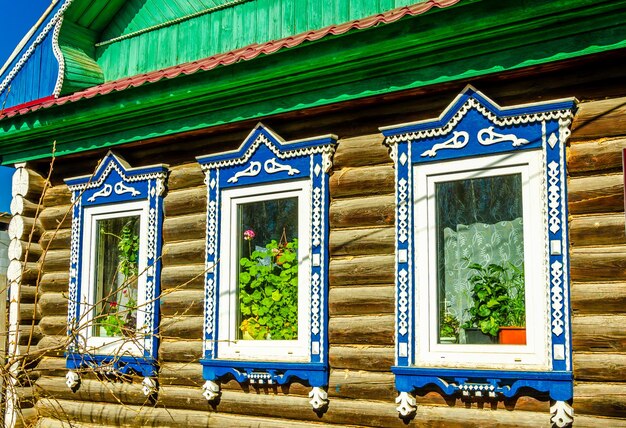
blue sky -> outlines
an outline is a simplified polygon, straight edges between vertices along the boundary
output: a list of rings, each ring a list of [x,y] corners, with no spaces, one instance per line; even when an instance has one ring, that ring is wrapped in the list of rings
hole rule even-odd
[[[13,50],[51,3],[51,0],[0,0],[0,66],[4,65]],[[0,212],[8,212],[9,210],[11,195],[11,183],[12,169],[5,167],[0,167]]]
[[[51,3],[51,0],[0,0],[0,65],[3,65],[15,47],[43,13]]]

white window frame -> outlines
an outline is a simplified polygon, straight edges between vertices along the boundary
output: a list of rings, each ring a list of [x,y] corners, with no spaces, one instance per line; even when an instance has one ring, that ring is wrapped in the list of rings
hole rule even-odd
[[[221,249],[219,288],[219,308],[220,319],[219,328],[218,359],[254,361],[275,361],[308,362],[310,357],[310,314],[311,244],[310,240],[311,228],[311,208],[310,204],[311,184],[310,180],[299,180],[263,185],[226,189],[222,191]],[[287,198],[298,197],[298,339],[293,341],[283,340],[237,340],[237,315],[238,267],[237,246],[230,244],[237,242],[238,227],[237,208],[240,204]]]
[[[416,288],[415,305],[417,342],[414,365],[428,367],[460,367],[493,369],[550,370],[550,339],[549,310],[546,297],[549,293],[549,279],[546,267],[547,241],[547,218],[542,200],[545,170],[541,150],[528,151],[426,164],[414,165],[415,186]],[[435,183],[474,178],[499,176],[513,173],[522,173],[522,190],[526,316],[527,344],[520,345],[438,344],[439,312],[437,290],[436,210]]]
[[[141,201],[93,206],[84,208],[83,245],[81,253],[82,259],[81,290],[81,318],[79,322],[80,337],[83,341],[84,352],[92,352],[98,354],[143,356],[144,349],[142,345],[143,341],[142,327],[147,323],[145,311],[141,309],[146,305],[146,293],[148,226],[149,201],[147,199]],[[96,221],[138,215],[140,220],[139,255],[138,259],[137,322],[137,334],[133,337],[99,337],[93,335],[93,315],[96,296],[95,269],[97,240],[95,234],[97,230]]]

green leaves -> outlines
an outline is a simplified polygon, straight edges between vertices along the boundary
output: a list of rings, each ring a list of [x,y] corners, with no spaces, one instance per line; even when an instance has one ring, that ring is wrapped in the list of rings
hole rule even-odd
[[[249,340],[290,340],[297,339],[298,312],[298,241],[295,239],[288,243],[279,244],[274,239],[266,245],[264,250],[258,250],[252,251],[250,258],[242,257],[239,262],[240,267],[239,278],[239,305],[242,318],[239,328],[243,334],[243,338]]]
[[[476,272],[469,280],[472,287],[472,297],[474,305],[468,311],[471,316],[470,320],[464,324],[462,328],[470,328],[474,326],[480,328],[483,333],[493,336],[497,336],[500,326],[525,326],[524,276],[523,270],[512,265],[506,267],[496,264],[482,265],[474,263],[468,267]]]

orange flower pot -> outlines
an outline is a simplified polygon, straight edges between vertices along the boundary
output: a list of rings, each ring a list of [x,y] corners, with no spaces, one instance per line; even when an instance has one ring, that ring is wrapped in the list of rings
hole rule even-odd
[[[526,327],[501,327],[499,331],[499,344],[522,345],[526,344]]]

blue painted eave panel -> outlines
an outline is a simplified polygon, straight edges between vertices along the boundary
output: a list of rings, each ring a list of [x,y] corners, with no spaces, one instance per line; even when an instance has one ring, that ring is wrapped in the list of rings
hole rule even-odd
[[[53,95],[59,72],[59,64],[53,52],[53,41],[54,25],[48,27],[65,2],[59,2],[49,14],[29,40],[0,77],[0,107],[5,109]]]

